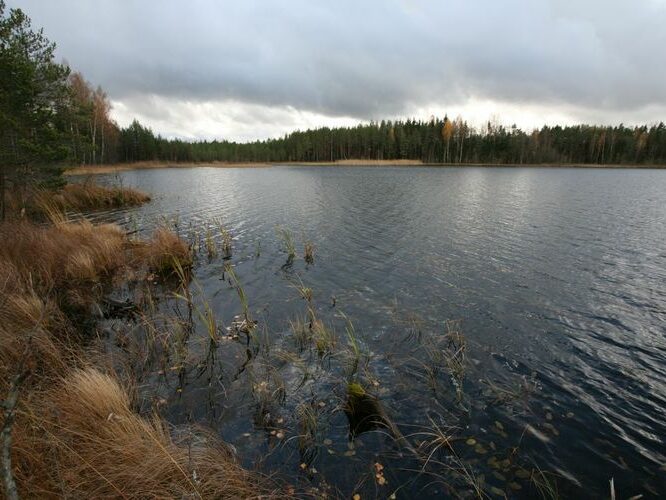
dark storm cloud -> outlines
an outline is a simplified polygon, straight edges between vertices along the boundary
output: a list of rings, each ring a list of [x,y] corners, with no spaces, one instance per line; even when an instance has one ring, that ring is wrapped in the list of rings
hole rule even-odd
[[[137,100],[148,94],[192,102],[228,100],[271,106],[286,106],[327,115],[367,119],[400,114],[427,104],[454,105],[471,97],[512,103],[584,108],[591,112],[625,111],[666,104],[666,7],[663,0],[571,0],[475,1],[397,0],[316,2],[311,0],[273,1],[211,1],[25,0],[9,4],[22,7],[59,47],[59,53],[90,80],[103,86],[115,100]]]

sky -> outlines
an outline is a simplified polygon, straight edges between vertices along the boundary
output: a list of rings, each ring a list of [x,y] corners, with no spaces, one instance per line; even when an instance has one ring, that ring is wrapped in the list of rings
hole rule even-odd
[[[163,136],[190,139],[223,139],[245,141],[281,136],[293,130],[409,117],[460,116],[476,126],[491,118],[526,129],[557,123],[636,124],[666,121],[666,0],[233,0],[7,0],[8,7],[21,7],[57,46],[57,57],[107,91],[113,106],[112,116],[123,127],[135,118]]]

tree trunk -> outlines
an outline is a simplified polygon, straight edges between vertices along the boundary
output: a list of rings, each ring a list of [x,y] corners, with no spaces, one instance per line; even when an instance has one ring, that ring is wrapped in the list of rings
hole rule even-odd
[[[5,220],[5,211],[6,213],[5,204],[5,190],[6,192],[5,183],[5,168],[6,168],[3,164],[0,168],[0,222]]]

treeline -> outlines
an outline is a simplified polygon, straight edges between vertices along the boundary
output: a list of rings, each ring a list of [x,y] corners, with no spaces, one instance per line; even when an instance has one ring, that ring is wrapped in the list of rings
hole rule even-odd
[[[61,165],[110,162],[118,161],[120,131],[109,115],[110,103],[101,87],[93,88],[80,73],[72,72],[68,66],[54,62],[55,45],[44,36],[43,31],[33,29],[29,18],[19,9],[7,10],[4,0],[0,0],[0,219],[5,215],[5,192],[10,189],[19,194],[28,186],[62,186]]]
[[[445,117],[441,119],[373,122],[348,128],[322,128],[291,133],[282,138],[246,143],[223,141],[188,142],[161,138],[136,122],[121,131],[120,151],[117,157],[122,161],[152,160],[200,162],[213,161],[246,162],[329,162],[352,159],[381,160],[414,159],[429,163],[452,163],[536,164],[545,163],[597,164],[666,164],[666,126],[663,122],[656,125],[635,127],[620,126],[592,126],[586,125],[545,127],[528,133],[514,126],[506,127],[498,123],[489,122],[478,130],[459,118],[452,120]]]
[[[346,128],[324,128],[294,132],[278,139],[241,143],[226,141],[191,142],[162,138],[136,121],[122,129],[110,118],[110,101],[101,87],[93,87],[79,72],[72,72],[68,66],[54,62],[55,45],[45,38],[42,30],[32,30],[30,19],[19,9],[6,9],[4,0],[0,0],[0,215],[4,212],[4,193],[8,188],[19,189],[28,185],[57,185],[62,182],[61,166],[156,160],[174,162],[330,162],[353,159],[376,160],[412,159],[430,163],[473,163],[528,164],[535,163],[666,164],[666,128],[664,124],[637,127],[588,125],[545,127],[530,133],[492,121],[477,129],[459,118],[373,122]]]

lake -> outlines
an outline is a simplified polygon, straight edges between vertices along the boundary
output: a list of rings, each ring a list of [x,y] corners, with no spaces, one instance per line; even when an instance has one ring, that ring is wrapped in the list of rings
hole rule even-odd
[[[177,363],[173,353],[136,371],[143,412],[156,408],[173,424],[195,423],[210,427],[235,448],[244,465],[277,475],[300,491],[325,492],[344,497],[438,497],[455,494],[521,497],[548,496],[555,487],[562,497],[609,497],[611,477],[619,498],[666,494],[666,171],[636,169],[349,167],[284,167],[221,169],[207,168],[139,170],[101,177],[100,182],[122,183],[151,193],[154,201],[140,208],[94,214],[97,220],[114,221],[147,236],[157,224],[169,224],[200,250],[190,288],[201,311],[207,302],[223,339],[212,346],[200,315],[194,314],[195,332],[183,342]],[[363,397],[382,409],[371,422],[359,424],[348,410],[352,379],[363,387]],[[225,332],[242,308],[240,285],[257,325],[252,341]],[[159,311],[184,313],[183,300],[167,296],[176,289],[163,282],[155,287]],[[222,243],[221,224],[234,240],[231,260],[205,250],[207,242]],[[289,260],[278,227],[292,235],[297,255]],[[316,245],[314,264],[302,258],[305,241]],[[314,320],[326,326],[326,334],[307,326]],[[316,338],[300,341],[294,329]]]

